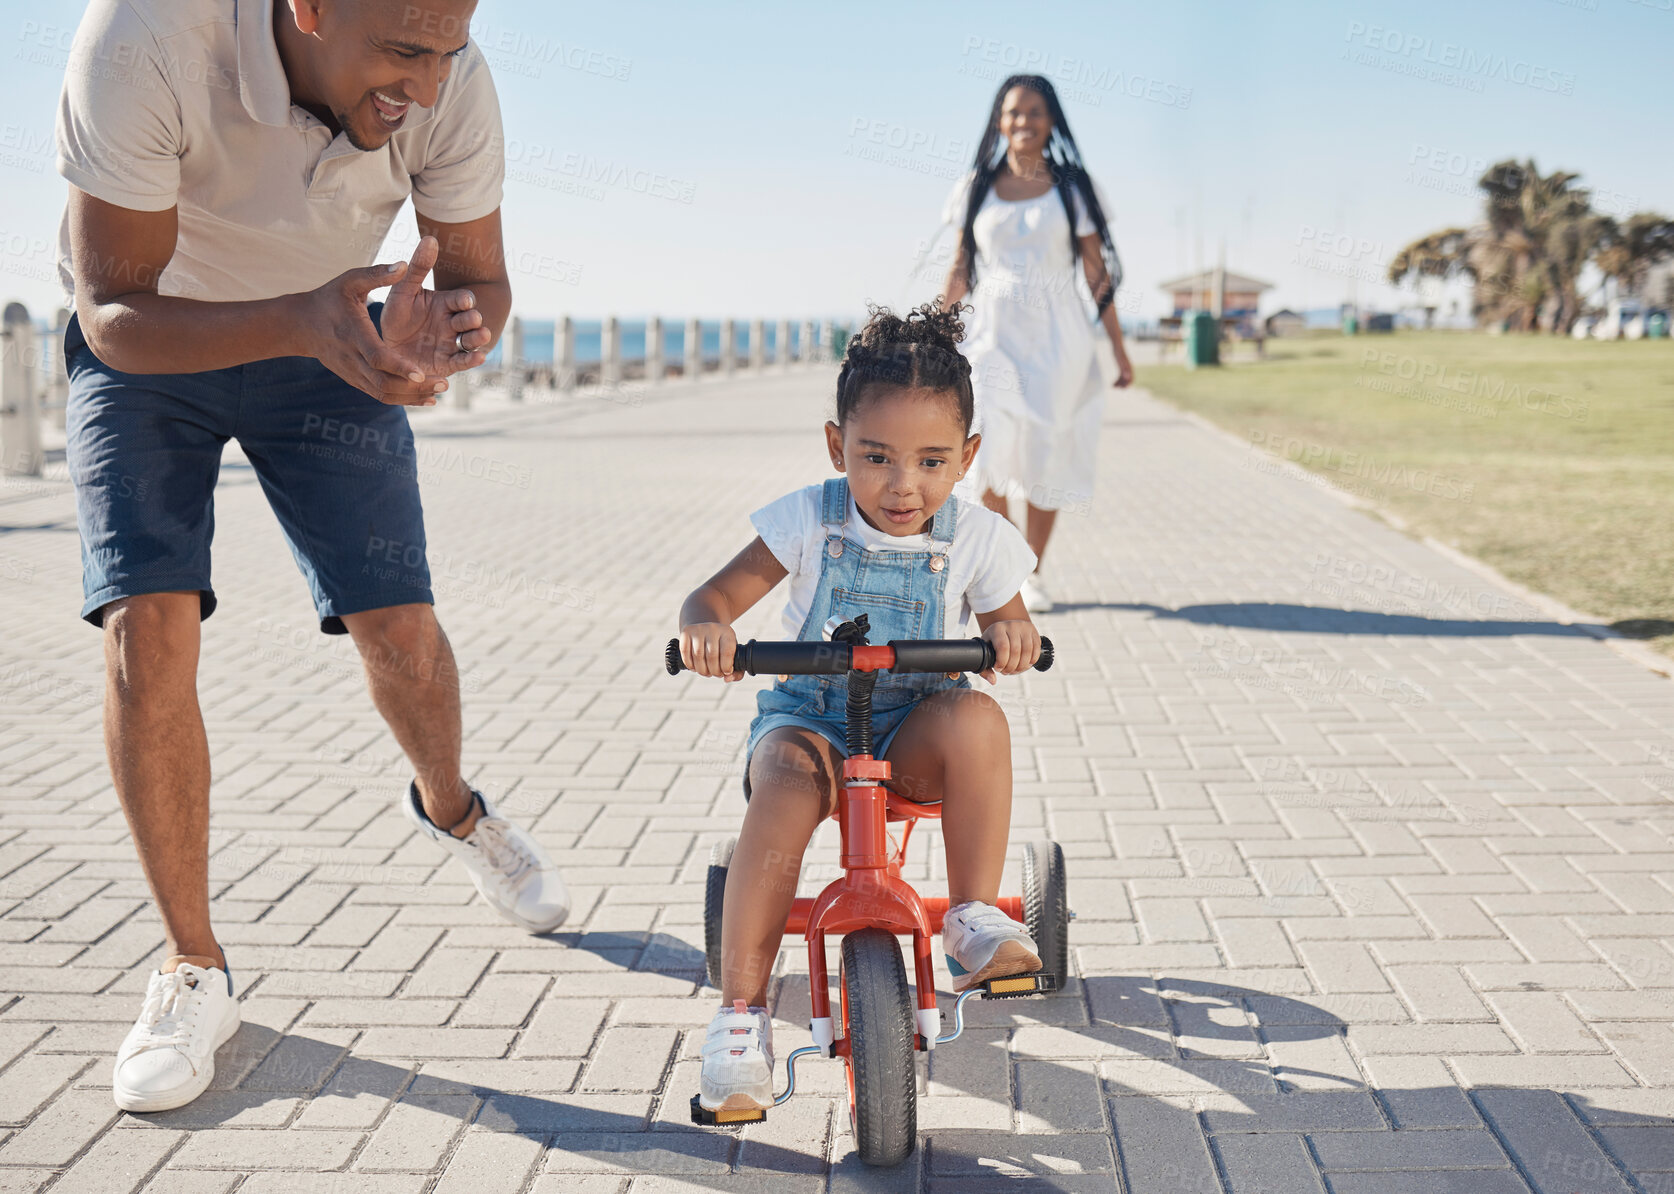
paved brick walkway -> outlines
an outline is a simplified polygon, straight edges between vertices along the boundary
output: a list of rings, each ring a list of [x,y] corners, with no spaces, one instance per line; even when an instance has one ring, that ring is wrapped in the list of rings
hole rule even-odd
[[[714,993],[701,984],[701,885],[710,843],[738,824],[737,755],[751,706],[749,688],[665,677],[657,659],[682,594],[744,541],[752,506],[824,474],[817,430],[831,376],[824,371],[426,418],[422,462],[442,614],[465,670],[470,773],[550,844],[572,880],[578,909],[567,931],[539,941],[500,924],[392,809],[406,773],[366,697],[349,643],[316,635],[306,597],[249,470],[229,459],[218,496],[220,613],[207,625],[201,691],[215,756],[215,911],[244,993],[245,1028],[221,1054],[214,1091],[178,1114],[118,1117],[108,1095],[110,1056],[132,1017],[160,936],[108,782],[98,732],[100,637],[73,620],[79,594],[72,502],[61,480],[0,490],[0,1191],[339,1194],[1056,1189],[1147,1192],[1674,1192],[1674,685],[1140,394],[1110,403],[1097,503],[1063,519],[1056,551],[1058,670],[1003,685],[1016,736],[1016,839],[1050,834],[1070,855],[1077,983],[1054,999],[977,1006],[974,1028],[927,1065],[918,1153],[894,1174],[861,1172],[850,1151],[835,1062],[807,1063],[799,1095],[758,1129],[702,1132],[683,1122]],[[788,949],[777,995],[781,1052],[807,1040],[801,948]],[[916,840],[916,878],[935,883],[934,829]],[[832,872],[826,835],[804,887]],[[761,609],[744,628],[770,635],[777,609]]]

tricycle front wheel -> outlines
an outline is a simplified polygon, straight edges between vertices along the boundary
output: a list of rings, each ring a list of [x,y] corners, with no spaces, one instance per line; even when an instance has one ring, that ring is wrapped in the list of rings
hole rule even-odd
[[[869,928],[850,932],[843,940],[839,980],[842,1030],[850,1048],[846,1063],[852,1129],[857,1154],[867,1166],[897,1166],[916,1148],[916,1065],[914,1006],[897,937],[883,929]]]

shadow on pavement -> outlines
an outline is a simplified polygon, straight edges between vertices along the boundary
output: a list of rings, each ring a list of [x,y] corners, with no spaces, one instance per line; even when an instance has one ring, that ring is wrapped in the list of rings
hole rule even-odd
[[[1440,1166],[1481,1192],[1554,1189],[1627,1190],[1627,1173],[1644,1189],[1674,1188],[1667,1143],[1674,1120],[1633,1096],[1654,1093],[1626,1086],[1622,1100],[1529,1088],[1379,1088],[1365,1083],[1341,1039],[1350,1022],[1299,998],[1198,979],[1092,976],[1049,998],[968,1003],[965,1035],[938,1048],[919,1069],[933,1096],[964,1095],[995,1105],[998,1117],[985,1125],[974,1102],[960,1107],[973,1121],[925,1126],[917,1152],[898,1171],[869,1170],[842,1146],[848,1125],[837,1062],[815,1059],[798,1075],[802,1091],[761,1125],[724,1131],[684,1123],[693,1063],[679,1063],[662,1092],[506,1091],[471,1078],[472,1059],[393,1061],[359,1058],[345,1045],[248,1023],[218,1055],[218,1078],[210,1092],[180,1111],[126,1118],[131,1128],[332,1127],[373,1131],[394,1100],[424,1108],[448,1147],[465,1126],[537,1140],[553,1173],[669,1173],[686,1189],[740,1190],[748,1176],[795,1190],[791,1175],[825,1174],[831,1133],[838,1138],[831,1189],[946,1191],[1113,1189],[1171,1194],[1257,1189],[1276,1171],[1313,1172],[1302,1137],[1311,1136],[1320,1167],[1346,1176],[1365,1167],[1368,1154],[1412,1179]],[[803,1027],[807,1014],[806,976],[785,975],[775,984],[775,1019]],[[549,1060],[568,1086],[574,1060]]]
[[[1058,603],[1053,613],[1092,610],[1126,610],[1152,613],[1153,617],[1199,624],[1249,629],[1354,635],[1390,635],[1478,637],[1509,637],[1531,635],[1594,638],[1584,626],[1547,621],[1512,621],[1436,618],[1362,610],[1349,610],[1288,603],[1244,602],[1195,605],[1171,609],[1147,603]]]

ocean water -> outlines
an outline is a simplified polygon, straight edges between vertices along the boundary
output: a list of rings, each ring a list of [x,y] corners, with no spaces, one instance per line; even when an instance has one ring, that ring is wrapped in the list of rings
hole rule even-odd
[[[524,358],[531,363],[554,363],[556,321],[524,319]],[[573,326],[575,339],[574,358],[577,365],[596,364],[602,359],[602,322],[575,320]],[[624,361],[644,360],[646,355],[647,323],[643,320],[621,320],[619,324],[621,339],[621,356]],[[685,320],[664,319],[664,359],[672,363],[685,360]],[[721,322],[700,322],[702,353],[705,360],[719,360],[721,355]],[[749,323],[740,321],[736,326],[736,352],[746,358],[751,350]],[[770,321],[763,331],[769,361],[777,358],[777,327]],[[793,354],[801,354],[801,321],[792,321],[790,341]],[[488,357],[496,365],[501,357],[498,344]]]

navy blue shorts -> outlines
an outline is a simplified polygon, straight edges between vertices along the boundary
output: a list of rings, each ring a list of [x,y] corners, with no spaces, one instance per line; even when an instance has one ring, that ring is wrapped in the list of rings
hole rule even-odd
[[[216,608],[210,568],[214,493],[224,444],[235,438],[248,458],[310,589],[323,633],[344,634],[343,615],[408,603],[433,604],[413,437],[404,408],[382,403],[345,382],[312,358],[282,357],[201,373],[134,375],[112,370],[94,355],[74,317],[66,331],[65,358],[68,373],[67,462],[75,487],[84,572],[84,620],[101,627],[104,607],[117,599],[158,592],[198,590],[203,619]]]

